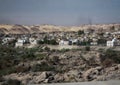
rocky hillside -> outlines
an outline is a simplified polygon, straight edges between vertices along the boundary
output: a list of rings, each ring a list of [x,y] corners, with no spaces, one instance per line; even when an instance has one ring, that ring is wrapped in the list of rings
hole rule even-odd
[[[18,34],[33,33],[48,32],[50,32],[62,31],[66,32],[73,31],[77,31],[81,29],[86,29],[91,28],[96,30],[99,29],[103,28],[104,29],[108,29],[112,27],[112,26],[116,26],[114,27],[118,29],[120,28],[120,24],[108,24],[106,25],[90,25],[92,26],[88,25],[76,26],[67,26],[69,27],[65,26],[61,26],[49,25],[40,25],[32,26],[18,25],[0,25],[0,33],[10,34],[8,33],[13,34]]]
[[[16,80],[21,82],[26,85],[28,83],[32,84],[49,83],[68,82],[75,82],[94,81],[98,81],[113,80],[115,79],[120,80],[120,52],[109,49],[108,50],[100,49],[95,51],[95,50],[89,51],[91,50],[86,50],[86,46],[84,49],[75,49],[69,50],[65,49],[61,50],[51,50],[48,48],[36,47],[38,48],[30,49],[10,49],[9,47],[9,50],[5,51],[7,49],[3,49],[3,52],[0,54],[4,56],[5,57],[0,57],[1,66],[0,67],[1,71],[0,72],[1,78],[3,78],[3,81],[10,81]],[[9,56],[9,57],[4,55],[6,51]]]

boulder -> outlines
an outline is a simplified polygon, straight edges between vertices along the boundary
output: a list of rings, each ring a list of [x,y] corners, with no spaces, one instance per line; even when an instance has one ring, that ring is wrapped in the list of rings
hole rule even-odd
[[[85,81],[91,81],[97,78],[98,76],[102,74],[102,67],[95,67],[97,68],[92,68],[88,70],[83,73],[83,77]]]
[[[63,74],[58,73],[58,75],[57,73],[54,77],[54,82],[63,82],[64,80]]]
[[[42,72],[41,74],[35,77],[34,82],[37,83],[37,84],[42,82],[45,81],[46,78],[48,77],[46,72]]]

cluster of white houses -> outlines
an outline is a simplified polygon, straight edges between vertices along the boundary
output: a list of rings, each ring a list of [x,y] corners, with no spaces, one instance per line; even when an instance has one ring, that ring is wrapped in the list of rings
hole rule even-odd
[[[110,41],[107,41],[106,44],[106,46],[110,47],[119,46],[120,46],[120,41],[117,39],[115,38]],[[65,40],[61,40],[59,41],[59,45],[63,46],[68,45],[73,45],[73,43],[78,43],[79,42],[76,38],[75,40],[71,40],[69,41]],[[16,43],[15,42],[15,47],[22,47],[24,44],[25,42],[26,44],[26,40],[24,39],[18,39]],[[37,45],[38,44],[38,40],[34,38],[29,38],[29,44],[33,45]],[[94,41],[89,44],[92,46],[97,46],[98,44],[98,43]]]
[[[66,33],[62,32],[64,33],[58,33],[48,34],[47,36],[49,40],[50,39],[55,39],[59,45],[63,46],[68,45],[76,45],[81,42],[85,41],[89,41],[87,40],[90,39],[92,40],[90,43],[91,46],[98,45],[98,39],[100,39],[100,36],[96,34],[98,33],[93,33],[89,34],[91,33],[86,33],[80,36],[79,37],[77,33]],[[1,44],[5,44],[9,41],[16,40],[15,45],[15,47],[21,47],[25,45],[23,44],[27,44],[26,43],[30,45],[37,45],[39,40],[43,40],[43,39],[46,35],[47,34],[39,34],[37,38],[35,37],[30,37],[22,36],[22,38],[20,37],[17,38],[13,37],[4,37],[2,40],[3,43]],[[120,46],[120,32],[115,32],[111,33],[109,32],[105,32],[102,37],[103,38],[105,38],[107,42],[105,43],[107,47],[108,46],[109,47]]]
[[[23,38],[24,39],[18,39],[16,43],[15,42],[15,47],[22,47],[24,44],[29,42],[29,44],[33,45],[37,45],[37,40],[35,38],[31,38],[27,39]]]
[[[17,42],[15,43],[15,47],[20,47],[24,46],[24,44],[29,42],[30,45],[37,45],[38,43],[38,39],[32,38],[26,39],[28,38],[20,38],[22,39],[17,39]],[[59,40],[58,44],[62,46],[69,45],[73,45],[75,43],[79,43],[80,41],[78,39],[75,39],[71,40],[67,41],[69,40]],[[111,39],[113,40],[109,40],[106,42],[106,46],[110,47],[119,46],[120,46],[120,40],[119,40],[116,38]],[[5,38],[2,40],[4,45],[6,43],[9,41],[11,41],[15,39],[16,38],[12,38],[6,37],[8,38]],[[97,47],[98,44],[95,39],[94,41],[89,44],[93,46],[96,45]]]

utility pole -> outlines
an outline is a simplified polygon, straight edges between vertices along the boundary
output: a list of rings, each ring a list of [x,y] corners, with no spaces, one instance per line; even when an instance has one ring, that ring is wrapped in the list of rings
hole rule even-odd
[[[88,24],[89,26],[90,24],[89,29],[92,29],[92,19],[90,18],[88,18]]]
[[[91,25],[92,25],[92,21],[91,18],[88,18],[88,24]]]

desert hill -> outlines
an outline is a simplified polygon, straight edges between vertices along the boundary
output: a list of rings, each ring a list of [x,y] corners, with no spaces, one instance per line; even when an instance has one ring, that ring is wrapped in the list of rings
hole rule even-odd
[[[91,28],[92,29],[98,30],[99,29],[109,29],[114,26],[116,28],[120,28],[120,24],[109,24],[95,25],[88,25],[74,26],[62,26],[48,25],[35,25],[31,26],[21,25],[11,25],[1,24],[0,27],[0,33],[9,34],[19,34],[34,33],[49,32],[57,32],[61,31],[68,32],[75,31],[75,32],[79,30],[87,29]]]

